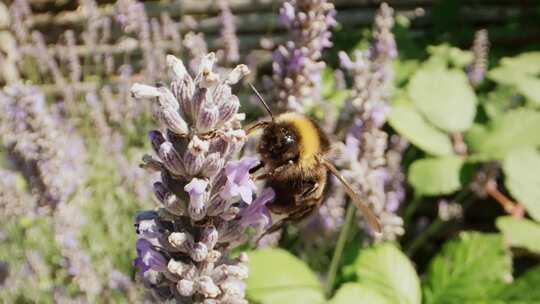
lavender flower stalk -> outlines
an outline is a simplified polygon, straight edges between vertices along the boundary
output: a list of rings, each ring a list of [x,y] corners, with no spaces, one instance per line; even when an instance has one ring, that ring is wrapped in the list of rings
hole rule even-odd
[[[238,38],[236,34],[236,27],[235,23],[234,16],[230,10],[228,0],[218,0],[221,12],[220,16],[221,20],[222,26],[220,34],[222,47],[221,56],[226,63],[231,64],[238,62],[240,58],[239,49],[239,42]]]
[[[403,234],[403,220],[395,212],[404,196],[394,180],[399,167],[396,163],[395,155],[390,154],[394,159],[389,163],[386,152],[388,145],[388,135],[381,129],[386,120],[386,115],[389,109],[388,102],[389,95],[388,90],[392,80],[391,60],[397,56],[396,44],[391,30],[393,26],[393,11],[387,4],[383,3],[376,15],[374,29],[374,41],[372,47],[366,52],[356,51],[354,61],[342,51],[339,55],[343,67],[349,71],[354,80],[352,96],[348,104],[354,114],[353,122],[347,134],[344,153],[346,166],[350,169],[344,172],[369,202],[379,216],[383,228],[382,239],[394,239],[399,235]]]
[[[488,60],[489,44],[488,31],[484,29],[476,32],[474,38],[472,49],[473,55],[473,60],[472,64],[468,68],[468,74],[469,80],[472,85],[476,87],[484,80],[487,69]]]
[[[43,93],[34,88],[26,86],[12,86],[4,89],[0,94],[0,138],[7,151],[8,157],[27,180],[32,193],[40,206],[48,206],[54,209],[58,204],[67,200],[81,184],[84,179],[84,170],[81,165],[84,161],[84,147],[82,141],[74,135],[69,125],[47,109]]]
[[[332,45],[330,39],[331,35],[330,28],[336,25],[334,17],[336,13],[332,4],[325,0],[292,0],[284,3],[280,10],[280,22],[285,25],[289,32],[291,39],[286,43],[278,47],[273,54],[273,76],[274,96],[277,102],[276,106],[281,109],[291,109],[297,111],[304,111],[303,106],[308,106],[320,100],[320,93],[316,86],[320,83],[320,74],[325,65],[324,62],[320,61],[322,50]]]
[[[150,140],[159,160],[148,155],[143,158],[145,168],[161,171],[161,180],[154,184],[155,194],[161,204],[159,210],[142,212],[136,217],[136,225],[139,238],[136,245],[138,256],[135,262],[143,282],[161,299],[173,299],[182,303],[246,303],[244,279],[248,276],[247,256],[242,253],[238,259],[231,260],[227,255],[228,250],[247,239],[244,229],[251,226],[260,231],[271,223],[265,204],[275,196],[271,189],[264,190],[254,201],[252,196],[256,188],[249,174],[249,169],[257,164],[257,159],[246,158],[236,161],[232,159],[246,141],[246,135],[239,125],[244,114],[238,114],[239,102],[237,97],[232,94],[230,85],[235,84],[249,72],[245,65],[238,65],[223,79],[213,72],[216,56],[212,52],[202,58],[196,77],[192,79],[182,61],[171,55],[166,57],[173,78],[170,88],[135,84],[131,90],[136,98],[154,98],[154,116],[161,127],[161,131],[150,131]]]

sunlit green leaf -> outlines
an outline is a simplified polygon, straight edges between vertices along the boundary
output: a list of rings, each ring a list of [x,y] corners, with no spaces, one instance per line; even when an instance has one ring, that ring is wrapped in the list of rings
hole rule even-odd
[[[358,257],[354,264],[356,270],[357,280],[363,289],[367,289],[371,290],[370,296],[377,298],[375,294],[379,294],[380,301],[385,300],[389,301],[380,303],[413,304],[421,304],[421,292],[419,279],[415,270],[412,264],[409,260],[400,250],[390,243],[382,244],[363,250]],[[357,290],[348,292],[357,292],[358,288]]]
[[[450,70],[442,69],[424,68],[417,71],[409,82],[408,91],[413,102],[423,114],[426,119],[439,128],[449,132],[461,132],[467,130],[471,125],[476,114],[476,110],[477,98],[468,81],[468,79],[464,72],[460,70]]]
[[[444,157],[419,159],[413,162],[409,169],[408,176],[408,181],[413,187],[418,194],[425,195],[436,195],[449,194],[458,190],[461,188],[460,173],[463,163],[463,159],[458,156],[448,156]]]
[[[475,153],[484,155],[486,159],[502,159],[510,151],[516,148],[527,146],[540,146],[540,116],[539,112],[529,109],[520,108],[512,110],[490,122],[486,126],[478,125],[474,125],[465,135],[466,142],[470,150]]]
[[[505,304],[533,304],[540,303],[540,288],[538,288],[540,285],[540,266],[536,266],[514,281],[511,285],[501,289],[501,292],[495,298]]]
[[[474,233],[462,233],[458,239],[451,241],[444,246],[441,252],[431,262],[424,287],[425,303],[432,304],[491,303],[487,300],[494,299],[498,291],[504,287],[505,281],[511,274],[511,259],[503,244],[501,235]]]
[[[507,155],[503,162],[503,168],[505,175],[505,185],[513,196],[520,202],[521,202],[531,217],[540,222],[540,154],[533,148],[522,148],[513,151]]]
[[[376,290],[364,285],[357,283],[346,283],[338,290],[334,297],[330,300],[329,304],[349,304],[358,303],[381,304],[392,304],[397,303],[387,298]]]
[[[430,125],[412,105],[402,104],[393,107],[389,115],[389,124],[398,132],[412,143],[428,153],[434,155],[448,155],[453,153],[452,144],[448,136],[431,125]]]
[[[515,87],[517,91],[529,100],[540,105],[540,52],[528,52],[515,57],[502,59],[499,66],[489,71],[488,76],[490,79],[498,83]]]
[[[249,254],[250,264],[250,272],[247,282],[247,295],[250,300],[256,303],[266,304],[267,303],[300,303],[311,304],[324,303],[324,296],[318,279],[305,263],[286,251],[279,249],[263,249],[265,250],[254,251]]]
[[[503,234],[506,243],[514,247],[524,248],[532,252],[540,254],[540,224],[526,219],[518,219],[508,216],[497,218],[496,225]]]

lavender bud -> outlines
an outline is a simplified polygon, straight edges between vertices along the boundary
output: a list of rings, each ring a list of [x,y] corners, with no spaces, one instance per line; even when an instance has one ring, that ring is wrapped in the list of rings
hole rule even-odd
[[[179,110],[179,104],[176,98],[170,90],[164,87],[159,87],[158,90],[160,92],[160,96],[158,96],[158,100],[159,104],[163,107],[169,107],[177,111]]]
[[[177,289],[180,295],[186,297],[188,297],[192,296],[195,292],[195,285],[193,281],[191,280],[181,279],[177,284]]]
[[[249,68],[246,65],[242,64],[237,66],[230,72],[225,81],[226,84],[233,85],[239,82],[242,78],[250,74]]]
[[[148,136],[151,142],[153,148],[156,153],[159,154],[159,149],[160,151],[161,144],[165,142],[165,139],[163,135],[160,131],[155,130],[148,132]]]
[[[195,220],[199,220],[203,218],[206,214],[206,207],[204,203],[206,199],[207,194],[206,189],[208,185],[208,181],[196,178],[194,178],[190,183],[185,186],[184,190],[189,194],[190,198],[190,202],[188,210],[191,217]]]
[[[201,242],[205,244],[207,248],[212,249],[213,249],[216,244],[217,244],[219,235],[218,236],[218,231],[213,227],[208,227],[203,230],[201,236]]]
[[[198,281],[198,290],[206,297],[214,298],[218,296],[221,292],[219,288],[213,281],[210,277],[206,276],[201,276]]]
[[[181,158],[175,150],[172,143],[166,141],[162,143],[159,149],[159,155],[162,160],[164,164],[170,172],[177,176],[181,176],[185,173],[183,164]]]
[[[212,153],[208,155],[207,155],[203,169],[202,175],[208,178],[213,178],[223,167],[225,161],[221,157],[219,153]]]
[[[133,97],[138,99],[147,98],[156,98],[160,96],[161,94],[157,88],[142,84],[136,83],[132,86],[131,91],[131,93]]]
[[[186,135],[188,132],[188,127],[185,121],[176,110],[170,106],[161,106],[156,109],[155,114],[159,121],[163,127],[168,129],[179,135]]]
[[[174,81],[181,80],[182,80],[187,77],[190,77],[182,61],[176,57],[172,55],[167,55],[166,57],[166,61]]]
[[[217,123],[220,115],[218,107],[213,104],[208,104],[200,111],[196,129],[201,133],[206,133],[213,129]]]
[[[209,148],[209,144],[206,142],[201,140],[195,135],[189,144],[188,143],[188,148],[184,156],[184,162],[186,174],[192,176],[198,175],[203,167],[205,160],[205,155]]]
[[[231,120],[237,112],[239,108],[240,104],[239,100],[236,96],[232,96],[224,101],[219,107],[219,120],[220,124],[224,124]]]

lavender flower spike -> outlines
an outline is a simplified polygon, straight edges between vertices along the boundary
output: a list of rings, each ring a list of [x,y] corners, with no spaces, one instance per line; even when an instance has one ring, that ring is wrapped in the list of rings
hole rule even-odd
[[[380,219],[383,227],[382,239],[392,240],[404,233],[403,227],[403,220],[395,213],[404,197],[402,185],[403,179],[400,169],[401,153],[405,146],[397,138],[388,152],[388,135],[382,128],[386,120],[386,115],[389,109],[389,87],[392,81],[393,72],[391,68],[391,62],[397,55],[396,46],[392,30],[394,24],[393,11],[387,4],[383,3],[375,16],[373,44],[368,51],[356,51],[354,60],[342,51],[339,55],[342,65],[349,72],[353,79],[353,92],[347,106],[352,110],[347,112],[354,113],[353,121],[347,133],[347,144],[342,155],[346,158],[341,160],[348,169],[344,171],[363,196],[367,198]]]
[[[336,13],[332,4],[325,0],[291,0],[284,3],[280,10],[280,21],[289,31],[291,40],[280,46],[273,53],[273,75],[274,95],[279,109],[292,109],[298,111],[304,111],[303,107],[315,102],[319,102],[321,97],[317,88],[321,78],[320,74],[325,65],[320,59],[323,49],[332,46],[330,29],[337,24],[334,18]]]
[[[249,169],[258,163],[252,158],[233,160],[246,141],[246,136],[241,127],[242,115],[238,114],[239,103],[230,86],[236,83],[250,72],[245,65],[239,65],[222,78],[214,70],[216,57],[212,52],[202,57],[198,66],[191,68],[199,72],[192,77],[181,60],[169,54],[166,59],[172,78],[170,89],[137,84],[132,87],[132,94],[138,98],[150,98],[154,104],[154,115],[161,129],[150,132],[150,141],[159,160],[147,155],[145,161],[152,164],[151,169],[161,171],[161,181],[154,183],[154,192],[161,205],[157,211],[142,212],[137,216],[136,225],[138,234],[136,267],[143,283],[161,300],[172,300],[182,303],[246,303],[244,279],[248,276],[247,257],[244,253],[237,259],[231,260],[227,254],[232,247],[246,241],[245,228],[252,227],[261,234],[270,221],[265,204],[273,198],[270,188],[253,201],[253,196],[257,189],[249,173]]]
[[[468,68],[468,77],[471,84],[476,87],[484,80],[487,69],[489,48],[489,44],[488,31],[484,29],[476,32],[474,38],[472,49],[473,55],[474,56],[472,64]]]

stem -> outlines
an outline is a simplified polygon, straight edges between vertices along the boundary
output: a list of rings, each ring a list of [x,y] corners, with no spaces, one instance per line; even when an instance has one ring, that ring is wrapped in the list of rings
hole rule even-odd
[[[427,229],[423,231],[421,235],[414,239],[414,240],[408,247],[406,251],[407,255],[411,258],[416,252],[430,237],[438,232],[444,225],[445,221],[444,221],[439,218],[438,218],[430,224]]]
[[[440,231],[448,222],[441,219],[442,218],[437,218],[407,247],[406,252],[409,257],[412,257],[421,246],[426,242],[434,235]],[[468,189],[465,189],[455,196],[454,201],[458,202],[462,201],[463,209],[466,210],[472,201],[466,199],[470,193]]]
[[[346,217],[338,238],[329,269],[327,275],[326,290],[326,294],[328,298],[331,296],[335,282],[338,269],[348,236],[354,222],[355,208],[353,204],[349,204],[347,208]]]
[[[507,213],[513,215],[514,217],[521,218],[523,217],[523,208],[520,208],[519,203],[513,201],[497,189],[497,184],[493,181],[486,183],[485,189],[488,195],[490,195],[494,200],[500,204]]]

